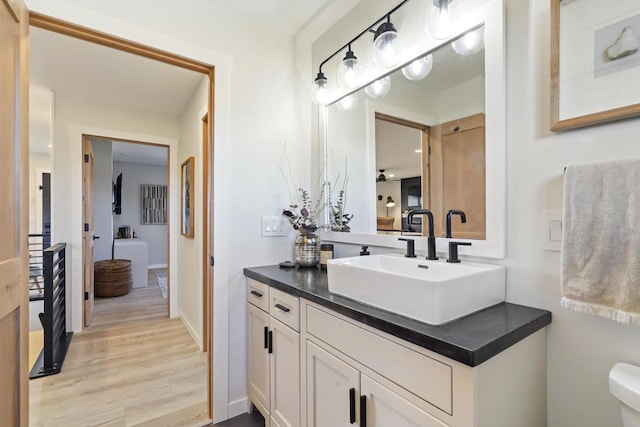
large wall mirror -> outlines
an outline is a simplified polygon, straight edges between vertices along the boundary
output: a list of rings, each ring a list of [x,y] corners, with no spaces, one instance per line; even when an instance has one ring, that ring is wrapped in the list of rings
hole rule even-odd
[[[356,92],[339,94],[336,101],[321,110],[322,129],[326,160],[326,179],[331,182],[347,174],[349,179],[346,211],[354,215],[350,233],[326,233],[323,238],[330,241],[393,247],[402,247],[399,237],[409,236],[417,240],[416,248],[423,249],[427,246],[419,241],[427,234],[426,224],[408,224],[407,211],[424,207],[434,213],[438,252],[447,251],[447,231],[454,240],[469,240],[473,245],[460,250],[465,254],[496,258],[505,257],[505,182],[506,166],[504,42],[503,1],[485,1],[488,12],[482,15],[482,21],[469,20],[469,25],[452,38],[416,55],[396,69],[376,77],[374,84],[365,83]],[[419,80],[411,80],[401,68],[414,59],[421,59],[432,67],[429,75]],[[459,39],[470,32],[484,36],[484,48],[476,51],[461,52]],[[451,227],[447,230],[446,219],[448,211],[464,212],[465,224],[459,212],[451,216]],[[372,89],[384,79],[385,85],[380,95]]]

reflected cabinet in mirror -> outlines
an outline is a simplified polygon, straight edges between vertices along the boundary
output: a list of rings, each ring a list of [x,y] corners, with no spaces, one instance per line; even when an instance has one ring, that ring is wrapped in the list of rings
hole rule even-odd
[[[434,233],[438,241],[438,252],[445,252],[449,239],[470,240],[473,246],[462,249],[463,253],[498,258],[504,257],[505,209],[505,105],[503,7],[502,1],[489,1],[489,11],[483,20],[435,48],[416,57],[416,62],[430,69],[424,78],[424,68],[418,79],[410,68],[416,63],[407,63],[380,79],[330,104],[323,113],[327,180],[333,182],[346,173],[349,179],[346,211],[355,215],[350,223],[352,233],[328,233],[323,237],[327,240],[395,247],[401,247],[398,237],[409,236],[417,240],[416,249],[424,249],[419,241],[430,232],[423,217],[415,215],[411,224],[408,220],[408,212],[415,209],[429,209],[434,217]],[[462,36],[471,34],[482,41],[477,46],[465,45]]]

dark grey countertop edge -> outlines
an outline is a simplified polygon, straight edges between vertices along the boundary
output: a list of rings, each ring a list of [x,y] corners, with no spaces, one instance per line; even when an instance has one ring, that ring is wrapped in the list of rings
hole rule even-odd
[[[477,366],[529,336],[550,324],[552,316],[550,311],[536,309],[540,315],[505,333],[477,348],[467,348],[446,340],[434,336],[426,332],[420,332],[389,320],[385,320],[383,317],[395,316],[402,317],[355,301],[332,294],[331,299],[326,298],[313,292],[285,283],[249,268],[244,268],[244,275],[295,296],[301,297],[337,312],[352,319],[441,355],[457,361],[471,367]],[[439,328],[439,326],[427,325],[409,318],[402,318],[408,323],[415,325],[424,325],[425,329]],[[451,323],[466,320],[472,321],[477,312]],[[502,303],[495,306],[526,307],[510,303]],[[492,310],[491,306],[481,311]],[[374,315],[379,312],[379,316]]]

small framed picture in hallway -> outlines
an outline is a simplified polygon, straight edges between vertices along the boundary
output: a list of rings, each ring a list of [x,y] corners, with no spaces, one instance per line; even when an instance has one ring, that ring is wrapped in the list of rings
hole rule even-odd
[[[194,238],[194,218],[193,220],[194,208],[194,157],[190,157],[182,163],[181,168],[181,234],[187,237]]]

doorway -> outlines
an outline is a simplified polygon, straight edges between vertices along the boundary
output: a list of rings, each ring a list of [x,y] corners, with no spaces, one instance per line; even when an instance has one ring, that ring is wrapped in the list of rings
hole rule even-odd
[[[377,198],[376,209],[377,234],[407,235],[414,236],[422,235],[422,226],[415,218],[413,224],[408,224],[407,215],[410,210],[430,207],[430,164],[429,160],[430,146],[430,126],[376,111],[375,116],[375,147],[376,189]]]
[[[209,65],[127,41],[113,37],[39,15],[31,15],[31,25],[48,30],[119,50],[163,62],[170,65],[187,69],[201,73],[208,81],[206,87],[206,116],[209,123],[213,123],[213,82],[214,68]],[[212,177],[211,159],[213,155],[213,139],[211,134],[213,126],[206,129],[209,151],[196,159],[203,171],[207,170],[201,179],[208,184],[208,189],[212,188]],[[203,264],[198,270],[211,269],[205,261],[211,258],[211,237],[213,230],[210,221],[206,234],[201,238],[208,243],[202,246],[205,252],[197,260]],[[213,378],[212,365],[212,351],[213,341],[211,337],[212,325],[208,324],[206,339],[207,344],[206,349],[207,375],[209,379]],[[209,279],[205,287],[210,300],[213,296],[212,289],[212,275],[209,270],[209,274],[204,277]],[[208,387],[207,391],[209,402],[207,410],[209,419],[213,418],[211,401],[212,387]],[[205,310],[211,310],[211,300],[208,304],[203,303],[199,304]],[[209,312],[203,312],[203,319],[213,319]],[[203,201],[209,206],[209,200]],[[72,202],[71,209],[75,206]]]
[[[85,217],[82,221],[93,230],[89,240],[82,241],[85,245],[94,244],[93,259],[83,259],[85,270],[93,267],[96,262],[107,268],[112,259],[126,259],[130,261],[130,288],[126,298],[110,298],[109,289],[98,289],[95,301],[98,306],[96,323],[92,321],[94,297],[92,291],[87,292],[91,300],[85,306],[85,326],[139,318],[140,313],[120,306],[122,301],[135,300],[144,310],[146,316],[156,315],[161,311],[165,317],[169,317],[170,284],[168,270],[171,247],[168,224],[171,203],[176,203],[169,198],[171,169],[169,164],[170,146],[149,143],[83,135],[90,142],[91,154],[86,155],[83,160],[93,159],[93,175],[91,180],[83,178],[83,182],[93,182],[93,189],[88,199],[93,201],[92,221]],[[83,187],[83,195],[90,189]]]

